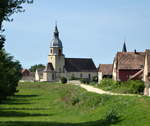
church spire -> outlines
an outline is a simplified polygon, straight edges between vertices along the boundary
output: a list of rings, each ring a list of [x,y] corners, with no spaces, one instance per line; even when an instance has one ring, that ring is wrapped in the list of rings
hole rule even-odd
[[[55,38],[59,38],[59,32],[57,26],[57,22],[55,26],[54,36]]]
[[[124,40],[124,42],[122,52],[127,52],[126,44]]]
[[[51,47],[57,47],[62,48],[62,43],[59,37],[59,33],[58,28],[56,23],[54,31],[54,37],[51,43]]]

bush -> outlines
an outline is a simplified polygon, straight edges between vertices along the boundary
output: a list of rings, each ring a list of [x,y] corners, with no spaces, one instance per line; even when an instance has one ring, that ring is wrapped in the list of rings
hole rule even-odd
[[[93,82],[97,83],[98,81],[98,77],[96,76],[95,75],[92,79]]]
[[[84,84],[89,84],[90,82],[91,81],[87,78],[84,78],[80,79],[80,82]]]
[[[123,85],[126,86],[130,89],[129,93],[137,93],[138,94],[143,93],[144,89],[145,85],[144,87],[144,82],[139,80],[130,80],[126,82],[121,83],[123,84],[121,85],[125,84]]]
[[[78,80],[80,79],[73,76],[70,76],[72,77],[68,80]]]
[[[63,77],[61,79],[61,83],[63,84],[67,83],[67,78]]]
[[[105,79],[101,81],[100,84],[99,86],[98,84],[99,87],[105,90],[109,90],[120,93],[128,93],[139,94],[143,93],[144,89],[145,85],[144,87],[144,82],[139,80],[131,80],[124,82],[118,82],[111,79]]]
[[[101,79],[100,85],[105,86],[110,86],[118,84],[117,83],[117,82],[111,79],[103,79],[102,81]]]
[[[120,83],[111,79],[105,79],[101,80],[100,84],[97,86],[104,88],[106,90],[112,90],[112,89],[117,87],[120,86]]]
[[[16,90],[19,81],[21,78],[21,66],[19,62],[18,61],[14,61],[13,57],[8,55],[5,51],[6,50],[1,49],[3,50],[0,50],[0,100],[4,99],[8,96],[14,95],[15,92],[17,92],[17,88]]]

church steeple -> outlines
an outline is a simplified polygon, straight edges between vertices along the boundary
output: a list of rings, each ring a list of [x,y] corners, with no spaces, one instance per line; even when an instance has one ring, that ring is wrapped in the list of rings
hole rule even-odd
[[[126,44],[124,40],[124,42],[122,52],[127,52]]]
[[[59,32],[57,27],[57,23],[55,26],[54,36],[55,38],[59,38]]]
[[[58,29],[57,24],[55,26],[53,35],[54,35],[52,40],[50,48],[50,52],[48,56],[48,61],[50,64],[51,62],[55,72],[58,73],[62,73],[64,71],[65,61],[65,57],[63,53],[63,48],[62,43],[59,37],[59,33]]]
[[[63,48],[62,43],[59,37],[59,33],[58,28],[56,23],[54,33],[54,37],[51,43],[51,48],[55,47],[62,48]]]

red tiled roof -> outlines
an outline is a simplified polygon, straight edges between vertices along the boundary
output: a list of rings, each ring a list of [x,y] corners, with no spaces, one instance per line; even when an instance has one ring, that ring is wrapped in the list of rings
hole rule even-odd
[[[143,69],[145,60],[145,52],[118,52],[117,54],[117,58],[116,58],[118,66],[118,69]]]
[[[100,64],[99,67],[98,72],[102,72],[104,76],[105,75],[112,75],[112,69],[113,65],[111,64]]]
[[[22,69],[21,72],[22,73],[26,72],[30,72],[30,71],[26,69]]]

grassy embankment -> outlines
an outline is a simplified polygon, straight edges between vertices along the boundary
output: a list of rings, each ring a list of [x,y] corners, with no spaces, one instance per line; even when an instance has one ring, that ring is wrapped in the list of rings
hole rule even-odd
[[[47,84],[39,83],[31,83],[25,84],[19,84],[19,91],[16,96],[12,97],[8,100],[4,101],[0,104],[0,126],[149,126],[150,122],[150,97],[120,96],[98,95],[98,94],[86,92],[85,90],[80,88],[76,86],[59,84],[53,83],[54,84],[45,83]]]

